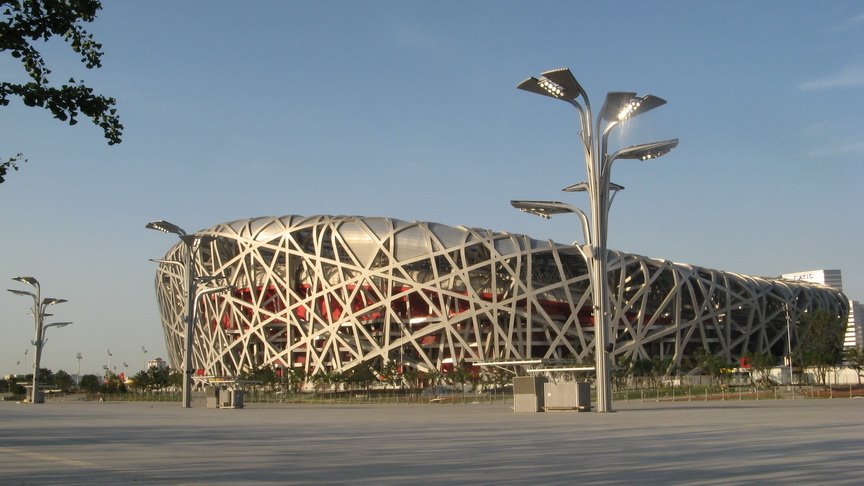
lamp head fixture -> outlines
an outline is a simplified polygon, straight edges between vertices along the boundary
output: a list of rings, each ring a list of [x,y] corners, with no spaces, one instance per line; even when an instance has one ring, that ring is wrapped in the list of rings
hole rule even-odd
[[[612,155],[609,159],[629,159],[648,160],[658,158],[668,153],[679,144],[678,138],[669,140],[654,142],[627,147],[619,150]]]
[[[59,322],[55,323],[52,323],[44,325],[43,330],[44,328],[53,327],[64,327],[69,325],[73,323],[71,322]]]
[[[580,96],[585,96],[585,92],[568,68],[561,68],[548,71],[542,73],[539,79],[532,77],[525,80],[518,85],[516,88],[557,99],[572,101],[576,100]]]
[[[512,200],[511,205],[515,208],[526,213],[541,217],[545,219],[550,219],[552,215],[558,214],[569,213],[576,211],[572,206],[558,201],[534,201]]]
[[[572,184],[562,189],[563,192],[588,192],[588,182],[583,181],[581,182]],[[621,185],[615,183],[609,182],[609,190],[614,191],[620,191],[625,189],[625,187]]]
[[[38,280],[33,277],[25,276],[18,276],[11,279],[24,283],[25,283],[38,288],[40,285],[38,281]]]
[[[35,294],[25,291],[13,289],[7,289],[7,291],[16,295],[24,295],[32,297],[35,301],[36,298]]]
[[[167,233],[170,233],[182,236],[186,234],[185,230],[174,224],[163,220],[150,222],[145,225],[145,228],[151,229]]]
[[[624,121],[637,115],[658,107],[666,103],[664,99],[651,95],[647,95],[642,97],[633,97],[619,110],[616,117],[618,121]]]
[[[68,302],[68,300],[67,299],[57,298],[44,298],[42,301],[42,306],[46,306],[63,303]]]

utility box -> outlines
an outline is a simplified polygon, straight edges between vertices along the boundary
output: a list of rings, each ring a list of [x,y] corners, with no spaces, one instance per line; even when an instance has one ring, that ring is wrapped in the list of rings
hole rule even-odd
[[[542,377],[528,376],[523,377],[514,377],[513,384],[514,406],[514,412],[538,412],[544,408],[544,386],[546,379]]]
[[[555,383],[544,383],[545,402],[544,411],[568,410],[583,411],[590,411],[591,407],[590,398],[590,384],[586,382],[580,382],[567,381]]]
[[[232,390],[224,388],[219,389],[218,398],[219,408],[232,408]]]
[[[206,401],[207,405],[205,406],[209,409],[214,408],[212,409],[219,408],[219,388],[214,386],[205,387]]]

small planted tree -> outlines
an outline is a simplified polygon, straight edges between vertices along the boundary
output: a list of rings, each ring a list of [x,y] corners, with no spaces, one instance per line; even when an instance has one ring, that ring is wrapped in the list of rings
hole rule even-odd
[[[617,360],[617,364],[613,367],[612,374],[612,382],[615,389],[619,391],[626,387],[629,376],[630,377],[632,366],[632,361],[631,357],[621,356]]]
[[[72,378],[65,370],[60,370],[55,373],[52,379],[52,383],[61,391],[65,393],[73,389],[75,385],[75,382]]]
[[[755,383],[763,386],[770,385],[770,380],[769,378],[771,369],[776,365],[777,358],[769,353],[753,353],[746,356],[749,360],[751,371],[755,377]]]
[[[389,386],[396,387],[402,383],[402,374],[398,367],[394,361],[387,361],[381,371],[380,376],[381,381],[385,384],[385,387]]]
[[[329,373],[324,370],[318,370],[311,378],[316,393],[322,393],[329,385],[330,381],[330,377]]]
[[[864,351],[857,348],[849,348],[844,351],[844,359],[847,366],[856,371],[859,386],[861,383],[862,373],[864,373]]]
[[[719,356],[708,352],[704,347],[695,353],[696,364],[705,374],[711,376],[713,384],[719,385],[722,375],[722,369],[728,365],[726,360]]]
[[[631,366],[631,372],[632,376],[640,378],[639,379],[640,386],[644,386],[646,382],[651,386],[653,386],[653,362],[649,359],[637,359],[632,361]]]
[[[79,388],[89,393],[95,393],[99,390],[100,386],[100,380],[98,376],[93,374],[86,374],[80,377]]]
[[[845,324],[842,317],[823,311],[818,311],[803,315],[798,325],[798,337],[799,343],[798,354],[800,361],[804,367],[811,367],[815,369],[818,382],[825,385],[828,370],[842,363],[843,355],[843,340],[845,332]]]

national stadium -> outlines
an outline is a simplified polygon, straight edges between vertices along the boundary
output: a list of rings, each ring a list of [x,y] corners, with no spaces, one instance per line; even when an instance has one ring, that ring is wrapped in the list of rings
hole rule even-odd
[[[206,237],[191,259],[195,276],[225,276],[231,291],[200,296],[194,307],[193,369],[201,375],[230,377],[265,366],[277,370],[300,369],[310,376],[319,372],[345,372],[360,367],[379,369],[388,363],[422,372],[447,371],[456,366],[498,362],[585,363],[593,361],[595,316],[584,247],[534,239],[524,235],[424,222],[409,222],[383,217],[289,215],[248,219],[221,224],[195,233]],[[668,359],[676,366],[703,350],[733,362],[746,354],[788,355],[788,346],[797,347],[795,323],[804,313],[820,310],[845,317],[849,301],[841,292],[822,285],[742,275],[609,250],[608,269],[611,357],[615,358]],[[156,291],[170,362],[177,369],[183,363],[186,305],[186,245],[181,242],[171,248],[157,266]]]

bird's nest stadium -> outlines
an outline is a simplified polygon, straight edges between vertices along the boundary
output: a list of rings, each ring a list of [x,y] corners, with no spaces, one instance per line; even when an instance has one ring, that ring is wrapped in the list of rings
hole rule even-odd
[[[422,372],[446,371],[457,363],[500,362],[588,362],[593,360],[594,322],[590,278],[582,248],[510,233],[376,217],[291,215],[240,220],[214,226],[195,235],[210,235],[193,256],[194,276],[225,276],[232,290],[198,298],[192,367],[205,375],[229,376],[265,366],[277,369],[300,368],[309,375],[322,371],[344,372],[362,366],[378,369],[390,362]],[[822,310],[845,316],[848,303],[843,293],[821,285],[741,275],[630,254],[609,251],[608,269],[611,355],[635,359],[670,358],[676,365],[703,349],[731,362],[751,352],[785,356],[788,344],[797,345],[794,323],[802,313]],[[157,268],[156,291],[171,364],[177,368],[183,359],[187,288],[185,275],[187,247],[182,241],[170,249]]]

